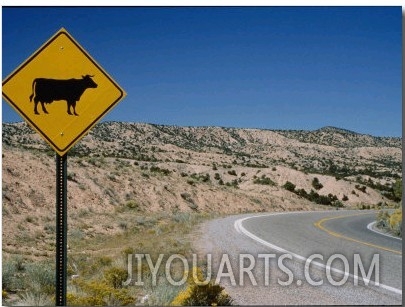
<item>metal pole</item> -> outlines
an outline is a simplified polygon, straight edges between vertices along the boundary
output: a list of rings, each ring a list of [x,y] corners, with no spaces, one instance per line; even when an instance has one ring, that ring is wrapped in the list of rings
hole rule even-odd
[[[56,306],[66,306],[67,273],[67,154],[60,156],[56,153]]]

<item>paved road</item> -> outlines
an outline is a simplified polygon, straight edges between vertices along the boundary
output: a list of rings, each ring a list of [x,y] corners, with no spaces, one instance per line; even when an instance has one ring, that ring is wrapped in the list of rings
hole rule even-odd
[[[213,255],[212,265],[214,272],[224,272],[219,280],[237,303],[245,305],[256,304],[336,304],[353,305],[357,304],[378,305],[401,305],[402,297],[402,241],[375,233],[367,229],[367,225],[375,219],[376,211],[340,211],[306,212],[234,216],[210,221],[202,225],[200,239],[195,243],[203,258],[208,252]],[[229,268],[227,262],[223,254],[229,255]],[[307,260],[311,255],[315,257],[311,262]]]

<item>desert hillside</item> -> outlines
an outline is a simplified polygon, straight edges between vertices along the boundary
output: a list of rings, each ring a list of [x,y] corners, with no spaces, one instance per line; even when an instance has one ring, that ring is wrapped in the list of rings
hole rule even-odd
[[[131,208],[143,213],[154,212],[203,212],[221,214],[253,212],[299,210],[320,210],[335,207],[355,208],[379,205],[397,201],[393,187],[402,174],[402,151],[400,138],[374,137],[332,127],[327,127],[313,131],[288,131],[207,127],[180,127],[135,123],[105,122],[97,125],[68,154],[68,187],[69,233],[86,238],[107,233],[112,234],[123,232],[127,228],[120,217],[126,213],[122,208]],[[37,257],[50,257],[53,253],[55,186],[55,170],[54,153],[46,143],[24,123],[3,124],[2,145],[3,252],[12,254],[20,252]]]

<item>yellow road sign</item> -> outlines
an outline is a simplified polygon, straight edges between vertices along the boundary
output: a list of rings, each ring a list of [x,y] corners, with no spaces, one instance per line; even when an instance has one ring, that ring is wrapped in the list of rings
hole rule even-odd
[[[78,141],[109,111],[127,94],[73,38],[63,27],[9,76],[3,82],[3,97],[50,145],[59,155],[63,155]]]

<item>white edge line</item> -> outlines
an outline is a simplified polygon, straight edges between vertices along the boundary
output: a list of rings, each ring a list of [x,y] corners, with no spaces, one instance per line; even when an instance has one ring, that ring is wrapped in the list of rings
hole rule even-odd
[[[242,226],[242,222],[248,219],[259,217],[274,215],[283,214],[288,214],[288,212],[282,212],[284,213],[269,214],[261,215],[257,215],[236,220],[234,223],[234,226],[237,232],[243,234],[260,243],[266,246],[283,253],[289,254],[293,257],[302,261],[306,261],[309,259],[299,255],[291,252],[273,244],[266,241],[258,237],[247,230]],[[382,288],[389,291],[402,295],[402,290],[389,286],[379,283],[377,283],[371,280],[350,274],[349,272],[345,272],[331,267],[315,261],[311,261],[311,263],[319,267],[338,273],[343,274],[352,278],[355,279],[364,281],[365,284],[371,284]]]
[[[367,225],[367,229],[369,229],[369,230],[381,235],[385,236],[399,240],[402,240],[402,238],[398,237],[396,237],[387,233],[385,233],[378,231],[373,228],[376,223],[376,221],[375,221],[373,222],[372,222]]]

